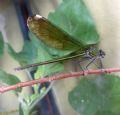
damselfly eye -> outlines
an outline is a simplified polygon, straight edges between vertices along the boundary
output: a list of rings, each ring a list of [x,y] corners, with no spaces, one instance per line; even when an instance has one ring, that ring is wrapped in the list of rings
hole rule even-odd
[[[104,51],[100,49],[99,52],[99,54],[103,59],[105,55],[105,52]]]

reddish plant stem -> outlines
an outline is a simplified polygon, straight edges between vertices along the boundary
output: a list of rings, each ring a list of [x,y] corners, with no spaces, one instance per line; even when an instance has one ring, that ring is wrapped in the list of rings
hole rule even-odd
[[[14,90],[21,87],[31,86],[35,84],[49,82],[56,80],[60,80],[66,78],[74,77],[85,76],[89,74],[89,75],[94,74],[110,73],[113,72],[120,72],[120,68],[111,68],[107,69],[102,69],[92,70],[88,70],[77,72],[71,72],[66,74],[62,74],[50,76],[46,78],[43,78],[35,80],[28,81],[19,83],[14,85],[8,86],[1,86],[0,89],[0,93],[2,93],[12,90]]]

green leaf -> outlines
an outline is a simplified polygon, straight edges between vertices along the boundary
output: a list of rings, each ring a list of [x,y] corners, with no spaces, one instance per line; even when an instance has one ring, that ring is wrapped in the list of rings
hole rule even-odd
[[[35,103],[41,100],[44,95],[44,94],[46,90],[47,89],[43,87],[40,91],[40,93],[36,92],[38,93],[33,94],[30,96],[25,97],[23,101],[20,106],[22,112],[26,115],[30,114],[31,115],[30,113],[34,111],[33,107],[34,108],[35,107]],[[36,115],[36,114],[35,113],[35,115]]]
[[[4,43],[2,33],[0,31],[0,58],[3,54],[4,50]]]
[[[98,43],[99,39],[99,36],[96,29],[95,24],[88,10],[83,1],[84,0],[64,0],[59,7],[55,9],[55,12],[51,13],[48,15],[48,19],[54,24],[62,29],[78,41],[81,42],[81,43],[86,45],[87,44],[94,44]]]
[[[119,115],[120,113],[120,81],[120,77],[113,75],[101,75],[103,76],[91,77],[85,77],[81,79],[79,83],[69,94],[69,101],[73,108],[81,115]]]
[[[27,107],[27,109],[29,105],[30,106],[37,100],[41,98],[42,98],[42,95],[43,97],[45,90],[46,92],[46,88],[44,86],[40,91],[40,93],[38,93],[38,92],[33,94],[29,96],[26,96],[24,99],[25,104],[24,102],[23,104],[23,108]]]
[[[0,70],[0,81],[2,84],[13,85],[21,82],[17,77],[11,74],[9,74],[5,72],[2,70]],[[18,88],[14,91],[21,92],[21,88]]]
[[[38,48],[34,47],[33,43],[29,41],[25,41],[23,48],[20,52],[15,52],[12,47],[8,44],[7,43],[8,49],[8,53],[16,60],[22,65],[30,64],[34,63],[34,61],[37,56],[37,49]]]
[[[35,74],[35,78],[38,79],[41,77],[47,76],[55,73],[60,72],[64,70],[64,67],[62,63],[55,63],[53,64],[44,65],[39,67],[38,66],[37,72]],[[44,55],[43,56],[39,56],[39,60],[40,58],[41,62],[44,61],[54,59],[52,58],[51,57],[47,52],[44,51],[46,50],[40,50]]]
[[[51,55],[49,53],[44,45],[34,34],[30,33],[29,32],[29,36],[32,42],[38,49],[38,57],[36,58],[36,62],[41,62],[54,59],[55,58]],[[40,66],[39,66],[36,73],[35,74],[35,78],[38,79],[41,77],[47,76],[48,75],[53,74],[57,72],[60,72],[64,70],[64,68],[63,64],[59,63],[53,63],[55,64],[51,64]]]

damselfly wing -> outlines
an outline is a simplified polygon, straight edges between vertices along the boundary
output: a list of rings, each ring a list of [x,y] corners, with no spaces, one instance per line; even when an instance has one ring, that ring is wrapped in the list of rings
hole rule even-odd
[[[88,46],[84,46],[83,44],[76,40],[64,31],[50,22],[50,21],[43,17],[39,15],[33,15],[35,16],[28,17],[27,24],[28,27],[30,31],[34,33],[40,40],[50,47],[51,47],[62,50],[71,50],[73,48],[79,49],[82,48],[84,49],[85,47],[89,47],[89,44]]]

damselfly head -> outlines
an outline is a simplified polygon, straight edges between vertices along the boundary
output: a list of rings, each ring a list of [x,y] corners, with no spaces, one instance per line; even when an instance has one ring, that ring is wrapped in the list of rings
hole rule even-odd
[[[105,53],[101,48],[99,51],[99,56],[103,58],[104,58],[106,54]]]
[[[101,49],[99,50],[93,47],[90,47],[90,48],[86,50],[87,55],[90,55],[94,57],[95,56],[100,56],[98,57],[104,58],[105,56],[105,52]]]

